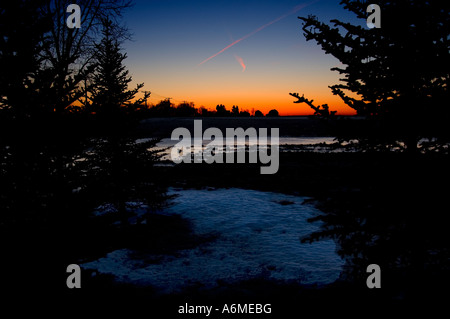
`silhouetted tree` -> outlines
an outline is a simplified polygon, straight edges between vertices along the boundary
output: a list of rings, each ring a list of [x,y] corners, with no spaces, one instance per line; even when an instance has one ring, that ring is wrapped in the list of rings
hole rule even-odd
[[[198,110],[198,114],[204,117],[206,116],[210,116],[211,115],[211,111],[208,110],[205,106],[201,106]]]
[[[260,110],[256,110],[254,114],[255,117],[264,117],[264,115]]]
[[[177,116],[188,117],[192,117],[197,115],[198,114],[198,110],[195,107],[194,103],[193,102],[187,103],[189,102],[184,102],[180,104],[179,104],[176,109],[176,114]]]
[[[77,2],[81,9],[81,15],[80,28],[67,28],[66,21],[68,15],[66,11],[68,6],[72,1],[48,0],[41,9],[42,13],[52,21],[51,31],[44,36],[46,45],[41,55],[47,71],[47,81],[51,85],[51,89],[45,97],[46,104],[55,112],[64,112],[76,101],[83,98],[84,94],[82,89],[83,83],[93,71],[94,67],[91,63],[97,51],[93,45],[98,39],[98,35],[102,29],[102,20],[109,19],[111,23],[111,31],[116,39],[128,38],[128,31],[119,24],[119,19],[124,10],[130,6],[131,2],[127,0],[82,0]]]
[[[20,281],[27,281],[30,288],[51,285],[54,272],[49,272],[67,263],[67,258],[72,252],[70,242],[86,229],[79,221],[92,211],[91,201],[93,197],[87,195],[80,179],[95,175],[95,171],[79,170],[75,168],[79,162],[86,161],[86,157],[80,156],[92,131],[91,121],[85,121],[84,114],[75,114],[73,105],[84,93],[81,89],[84,81],[93,71],[92,59],[95,51],[94,43],[98,40],[101,17],[108,16],[118,23],[118,17],[128,3],[118,0],[81,0],[75,2],[81,6],[81,29],[71,29],[66,26],[67,6],[74,1],[44,0],[0,1],[0,200],[0,230],[2,243],[11,233],[21,240],[8,243],[8,252],[13,252],[13,257],[6,253],[4,258],[15,261],[13,271],[22,274],[19,265],[25,265],[28,258],[46,260],[36,266],[40,276],[33,278],[26,276],[18,282],[14,279],[14,286],[21,286]],[[65,243],[65,249],[56,246]],[[115,36],[121,37],[118,31]]]
[[[103,21],[104,26],[102,31],[103,37],[100,43],[96,45],[95,64],[95,72],[92,78],[93,83],[89,88],[90,93],[91,107],[93,111],[103,116],[116,118],[129,109],[133,110],[145,104],[150,95],[149,91],[145,92],[142,98],[134,100],[136,95],[144,85],[143,83],[139,84],[133,90],[128,90],[128,84],[133,80],[123,63],[127,57],[126,53],[121,53],[120,44],[114,35],[113,23],[108,18]]]
[[[222,104],[220,104],[216,106],[216,113],[217,111],[216,115],[219,116],[225,116],[230,115],[230,111],[226,110],[226,107]]]
[[[9,110],[11,115],[15,118],[19,117],[21,118],[28,117],[33,113],[38,113],[43,106],[40,96],[42,87],[41,81],[37,81],[38,74],[42,74],[41,67],[41,61],[39,54],[44,50],[43,35],[50,31],[51,27],[51,20],[39,13],[40,8],[44,5],[45,1],[10,1],[1,3],[0,11],[0,110]]]
[[[67,14],[66,10],[71,1],[47,0],[21,0],[2,3],[0,9],[2,20],[0,28],[2,35],[1,43],[0,64],[2,68],[2,74],[0,86],[0,108],[10,108],[17,114],[20,108],[23,114],[27,108],[27,115],[39,113],[63,113],[72,108],[72,104],[83,97],[83,84],[93,71],[92,61],[95,51],[93,44],[97,39],[103,17],[110,17],[114,22],[114,37],[121,38],[127,36],[126,29],[119,27],[118,18],[124,9],[130,6],[129,1],[119,0],[84,0],[76,2],[81,6],[81,28],[68,28],[66,24]]]
[[[241,111],[239,114],[240,117],[250,117],[250,113],[246,110],[245,111]]]
[[[360,127],[348,125],[350,121],[332,121],[342,125],[341,129],[347,129],[343,138],[358,138],[361,144],[366,142],[373,148],[389,147],[400,141],[406,144],[408,150],[415,153],[419,137],[434,136],[448,140],[448,110],[450,70],[448,63],[450,19],[448,3],[434,1],[376,1],[381,8],[381,29],[369,29],[365,28],[367,1],[342,0],[341,4],[363,21],[363,27],[332,19],[333,27],[320,22],[314,17],[302,18],[304,34],[307,40],[315,40],[327,54],[332,54],[344,65],[332,69],[343,75],[342,83],[330,86],[331,90],[360,115],[367,119]],[[374,260],[381,266],[392,296],[420,300],[430,294],[434,297],[440,295],[441,279],[448,270],[448,249],[441,244],[448,241],[448,231],[442,226],[444,217],[439,207],[443,206],[442,176],[448,176],[447,157],[411,157],[401,154],[397,157],[386,157],[379,154],[371,154],[370,161],[361,166],[361,171],[372,175],[369,185],[358,184],[357,193],[346,188],[333,195],[334,191],[318,195],[330,201],[323,206],[327,212],[315,219],[324,222],[320,230],[303,241],[334,238],[339,244],[338,253],[347,261],[341,277],[363,285],[366,278],[365,267]],[[327,105],[315,106],[312,101],[299,94],[291,93],[300,103],[307,103],[318,115],[330,119],[334,114]],[[415,198],[406,202],[401,198]]]
[[[266,116],[269,117],[278,117],[279,115],[278,111],[275,109],[271,109],[273,110],[270,110]]]
[[[92,109],[97,113],[100,127],[100,137],[94,140],[93,149],[86,154],[89,175],[95,177],[87,182],[92,184],[102,200],[111,203],[119,214],[124,224],[127,220],[127,213],[126,204],[128,200],[143,200],[139,196],[147,197],[138,191],[142,184],[147,184],[148,173],[157,158],[157,152],[150,149],[156,145],[157,140],[137,142],[133,136],[129,136],[131,130],[136,122],[132,115],[137,106],[143,106],[151,92],[146,92],[143,98],[135,100],[135,96],[144,85],[139,83],[135,89],[128,90],[128,85],[132,79],[123,63],[126,58],[126,54],[122,53],[118,40],[113,37],[112,30],[112,22],[106,18],[103,22],[103,39],[96,47],[96,69],[90,89],[91,93]],[[145,190],[150,194],[150,188]]]
[[[150,108],[150,114],[157,116],[167,117],[172,116],[175,114],[175,109],[174,104],[170,101],[170,97],[166,99],[161,101],[157,104],[154,106]]]
[[[54,213],[56,209],[63,210],[72,204],[69,199],[71,195],[70,182],[65,182],[69,174],[68,167],[73,155],[80,150],[85,132],[80,130],[76,134],[74,119],[61,116],[55,112],[55,97],[66,93],[61,93],[54,84],[55,69],[45,53],[52,50],[54,44],[50,40],[53,28],[53,17],[45,10],[50,7],[50,1],[36,1],[22,0],[20,1],[1,2],[0,8],[0,165],[3,169],[0,178],[0,190],[2,194],[0,202],[0,210],[4,212],[3,216],[11,215],[18,220],[22,218],[30,220]],[[71,100],[69,95],[65,100]]]
[[[234,116],[238,116],[239,114],[239,107],[234,105],[232,107],[231,114]]]
[[[367,117],[371,122],[366,124],[365,131],[354,132],[353,137],[368,138],[377,143],[395,143],[400,140],[404,142],[409,150],[414,151],[420,137],[429,135],[447,137],[449,132],[445,128],[449,119],[449,110],[446,104],[450,98],[449,93],[450,69],[447,62],[450,57],[448,43],[450,24],[448,4],[437,1],[417,2],[419,1],[382,1],[376,2],[381,8],[381,28],[371,29],[333,19],[334,28],[317,20],[314,16],[300,18],[304,23],[302,29],[307,40],[315,40],[327,54],[333,54],[344,66],[331,69],[345,76],[341,79],[343,83],[330,86],[333,94],[337,95],[360,115]],[[363,21],[365,25],[367,3],[354,0],[342,0],[341,4]],[[319,114],[332,115],[327,106],[315,107],[307,99],[296,94],[299,103],[306,102]]]

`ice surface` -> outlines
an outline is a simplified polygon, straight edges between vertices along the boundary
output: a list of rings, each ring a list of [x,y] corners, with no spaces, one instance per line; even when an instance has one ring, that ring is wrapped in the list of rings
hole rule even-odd
[[[318,210],[312,206],[303,203],[306,198],[275,193],[232,188],[212,190],[170,190],[170,194],[180,194],[174,201],[174,205],[166,210],[166,214],[178,214],[191,221],[195,233],[201,235],[216,235],[217,239],[194,248],[180,251],[177,256],[160,255],[146,256],[128,249],[117,250],[110,253],[104,258],[81,265],[86,269],[95,269],[102,273],[113,274],[118,281],[142,285],[151,285],[157,287],[162,293],[171,293],[190,286],[210,288],[217,286],[221,282],[231,283],[252,278],[262,278],[307,284],[327,284],[337,279],[342,268],[343,262],[336,253],[336,245],[331,239],[309,244],[300,242],[300,238],[318,229],[319,223],[308,223],[305,219],[318,215]],[[143,260],[158,261],[150,263]]]

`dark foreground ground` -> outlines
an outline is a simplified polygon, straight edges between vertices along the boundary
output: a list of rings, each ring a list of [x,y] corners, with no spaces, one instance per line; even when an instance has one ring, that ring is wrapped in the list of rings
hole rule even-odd
[[[159,167],[157,173],[165,185],[189,188],[218,187],[237,187],[309,196],[324,213],[323,217],[326,227],[323,233],[309,238],[332,237],[338,242],[341,256],[348,261],[340,281],[325,287],[305,287],[264,280],[249,280],[236,285],[224,285],[212,291],[199,289],[186,291],[177,295],[163,296],[149,287],[135,287],[117,284],[109,277],[82,273],[82,289],[68,290],[65,285],[66,274],[64,266],[79,260],[93,260],[112,250],[127,247],[169,253],[194,246],[206,239],[192,236],[188,221],[175,217],[151,216],[146,225],[111,229],[103,220],[72,219],[59,221],[64,225],[21,225],[2,233],[2,239],[15,243],[14,248],[4,253],[7,272],[2,273],[4,287],[8,287],[8,297],[20,303],[34,303],[46,309],[60,303],[73,310],[86,309],[90,305],[104,313],[121,309],[127,311],[146,311],[148,317],[155,317],[154,312],[162,313],[155,318],[175,318],[180,305],[212,305],[216,307],[240,303],[271,303],[271,314],[251,315],[255,317],[298,318],[311,308],[319,314],[385,312],[393,308],[402,313],[420,308],[433,309],[443,306],[448,298],[447,286],[449,277],[448,226],[444,221],[448,211],[448,182],[450,175],[447,158],[434,155],[409,156],[405,154],[364,153],[321,154],[317,153],[281,153],[279,173],[272,175],[259,175],[259,164],[186,164]],[[382,269],[382,289],[368,289],[365,283],[367,277],[366,266],[372,263],[378,263]],[[216,313],[212,318],[244,318],[250,315],[229,314],[220,316]],[[199,318],[204,316],[179,315],[188,318]],[[26,309],[16,308],[18,312]]]
[[[340,254],[346,262],[341,278],[333,284],[323,287],[294,285],[260,279],[244,281],[234,285],[224,283],[215,290],[191,289],[176,295],[162,295],[150,287],[139,287],[117,284],[108,276],[82,272],[82,289],[68,289],[66,285],[66,265],[97,259],[116,249],[125,248],[172,254],[180,250],[193,247],[209,239],[196,237],[191,232],[189,222],[179,217],[169,217],[156,214],[148,216],[146,224],[121,226],[117,227],[113,219],[87,217],[86,212],[59,210],[56,216],[25,219],[6,226],[0,224],[0,239],[2,243],[1,272],[2,305],[12,306],[14,313],[56,313],[60,318],[75,312],[91,318],[95,310],[103,317],[125,311],[127,319],[139,316],[162,318],[204,318],[204,315],[178,315],[179,305],[212,305],[216,308],[239,303],[271,304],[271,314],[213,314],[212,318],[239,318],[254,317],[293,318],[345,314],[367,317],[374,313],[390,317],[392,309],[402,316],[419,308],[432,311],[446,306],[449,296],[448,291],[450,266],[449,235],[447,220],[450,171],[448,156],[381,152],[368,153],[280,153],[280,170],[275,175],[260,175],[260,164],[181,164],[174,166],[158,166],[154,172],[154,179],[162,188],[173,186],[185,188],[222,187],[245,188],[307,196],[323,211],[324,232],[312,235],[304,241],[332,238],[337,242]],[[269,119],[254,119],[233,126],[285,127],[283,136],[327,135],[322,124],[304,119],[293,121],[289,125],[264,122]],[[154,136],[169,137],[172,127],[189,127],[193,123],[182,119],[152,120],[141,127],[141,135],[146,136],[152,131]],[[368,289],[366,267],[373,263],[380,264],[382,289]],[[220,127],[227,125],[227,119],[212,119],[204,125]]]

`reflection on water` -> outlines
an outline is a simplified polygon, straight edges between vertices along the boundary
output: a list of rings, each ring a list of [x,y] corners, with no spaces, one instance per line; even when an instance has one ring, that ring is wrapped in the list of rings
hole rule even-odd
[[[314,149],[314,151],[324,151],[326,147],[332,145],[336,140],[332,137],[279,137],[279,145],[281,151],[289,150],[293,147],[299,146],[306,150],[310,147],[318,147],[322,149]],[[237,152],[241,152],[248,151],[250,146],[257,145],[259,149],[266,149],[268,145],[255,143],[248,140],[248,138],[244,141],[228,137],[223,138],[223,149],[217,149],[218,152],[231,152],[224,145],[235,145],[232,151]],[[171,148],[179,142],[179,141],[168,138],[164,138],[155,146],[162,151],[162,160],[172,160],[171,155]],[[192,138],[192,145],[188,151],[195,154],[204,151],[207,146],[212,140],[205,140],[198,138]],[[195,145],[200,145],[200,139],[202,147],[198,147]],[[143,142],[145,139],[141,139]],[[270,138],[268,140],[270,143]]]
[[[306,136],[308,137],[279,137],[279,148],[280,152],[310,152],[329,153],[352,152],[361,152],[361,146],[359,140],[353,140],[338,142],[335,137]],[[225,145],[235,145],[232,151],[237,152],[248,152],[250,146],[256,145],[261,149],[266,149],[268,145],[264,144],[260,145],[250,142],[248,138],[244,141],[228,137],[223,138],[223,149],[215,149],[215,151],[222,152],[230,152],[230,149],[225,147]],[[444,144],[440,143],[438,148],[435,144],[438,142],[434,139],[427,139],[423,138],[418,141],[417,146],[422,153],[439,150],[447,153],[450,148],[450,143]],[[171,155],[171,148],[180,141],[164,138],[156,145],[156,149],[161,151],[162,155],[162,160],[172,160]],[[188,152],[195,154],[203,151],[212,140],[201,140],[201,148],[196,145],[200,145],[200,138],[193,138],[191,147]],[[402,152],[405,148],[405,144],[399,140],[395,145],[391,146],[387,149],[391,152]],[[137,141],[145,141],[150,139],[141,139]]]
[[[330,144],[334,142],[334,137],[279,137],[279,144],[282,145],[288,144],[289,145],[298,145],[319,144],[323,143]],[[157,146],[162,148],[167,147],[171,147],[175,145],[179,141],[168,139],[170,138],[164,138],[159,142]],[[249,145],[254,145],[254,143],[249,143],[248,138],[244,143],[240,139],[235,141],[238,146]],[[227,137],[224,140],[224,144],[229,144],[233,143],[233,138]],[[212,140],[202,140],[203,146],[206,146]],[[201,140],[198,138],[191,139],[196,142],[198,142]]]

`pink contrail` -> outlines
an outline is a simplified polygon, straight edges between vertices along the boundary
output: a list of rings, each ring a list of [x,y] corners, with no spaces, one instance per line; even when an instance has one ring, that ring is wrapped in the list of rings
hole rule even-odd
[[[258,28],[250,33],[235,41],[230,44],[215,54],[209,57],[200,63],[199,62],[198,66],[212,59],[225,51],[236,44],[246,39],[260,31],[273,24],[283,19],[312,4],[313,3],[317,2],[318,0],[305,4],[301,4],[296,6],[289,12]]]
[[[236,55],[235,56],[236,60],[239,62],[243,69],[242,72],[244,72],[246,68],[246,66],[242,58]]]

